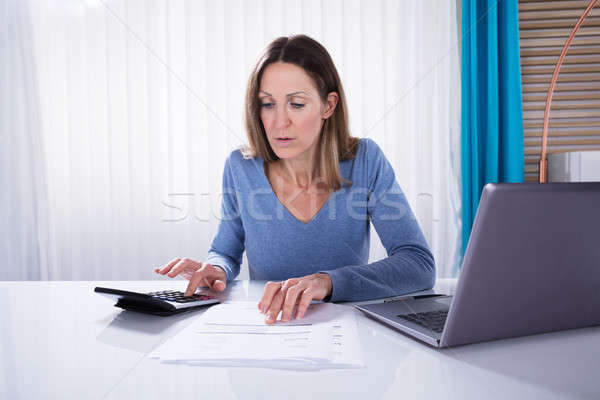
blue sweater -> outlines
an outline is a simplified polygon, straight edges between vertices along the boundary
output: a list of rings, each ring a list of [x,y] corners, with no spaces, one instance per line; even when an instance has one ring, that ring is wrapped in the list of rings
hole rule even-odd
[[[239,274],[243,251],[247,252],[250,279],[277,281],[322,272],[329,274],[333,285],[330,301],[356,301],[393,296],[431,288],[435,281],[435,269],[433,256],[405,197],[395,179],[394,171],[378,145],[370,139],[361,139],[356,157],[339,163],[342,176],[354,183],[334,192],[313,219],[307,223],[300,222],[284,207],[274,193],[264,171],[264,160],[259,157],[245,159],[239,150],[233,151],[226,161],[223,176],[223,193],[221,221],[205,262],[220,266],[226,271],[228,283]],[[388,253],[387,258],[368,264],[371,221]]]

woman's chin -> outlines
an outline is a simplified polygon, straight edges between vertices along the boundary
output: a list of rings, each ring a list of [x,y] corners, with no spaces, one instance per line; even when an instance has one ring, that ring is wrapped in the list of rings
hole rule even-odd
[[[299,152],[297,150],[291,149],[274,148],[273,150],[279,159],[292,159],[296,157],[297,157]]]

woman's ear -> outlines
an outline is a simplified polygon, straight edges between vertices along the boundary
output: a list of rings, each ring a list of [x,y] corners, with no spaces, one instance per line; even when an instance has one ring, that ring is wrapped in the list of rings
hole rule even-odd
[[[339,98],[338,93],[336,92],[330,92],[327,96],[323,113],[322,114],[322,118],[325,119],[329,118],[333,113],[334,112],[338,102]]]

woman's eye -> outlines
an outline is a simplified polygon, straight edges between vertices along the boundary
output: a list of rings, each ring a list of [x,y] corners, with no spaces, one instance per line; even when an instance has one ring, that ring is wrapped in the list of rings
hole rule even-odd
[[[261,107],[268,108],[266,109],[272,108],[274,104],[272,103],[263,103],[262,102]]]
[[[305,104],[297,103],[289,103],[293,106],[292,107],[296,108],[300,108],[304,107]]]

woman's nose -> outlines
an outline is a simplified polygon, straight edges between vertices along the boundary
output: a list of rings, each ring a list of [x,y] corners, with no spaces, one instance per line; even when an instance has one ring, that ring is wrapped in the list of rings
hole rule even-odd
[[[280,107],[276,110],[275,121],[275,127],[278,128],[284,128],[288,126],[290,122],[285,107]]]

